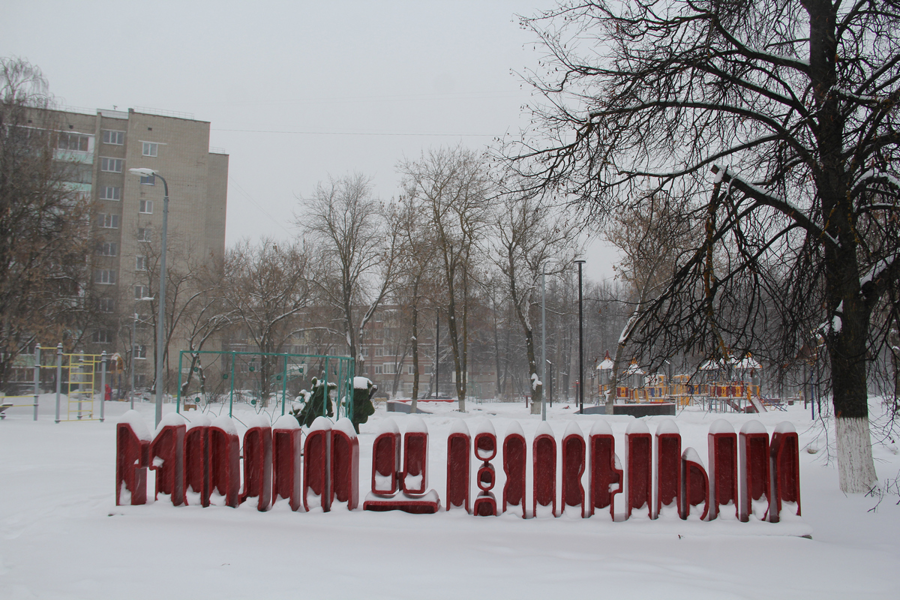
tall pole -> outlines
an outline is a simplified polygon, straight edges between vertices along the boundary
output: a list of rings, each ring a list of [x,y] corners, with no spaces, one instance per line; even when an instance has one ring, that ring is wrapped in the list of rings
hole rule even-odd
[[[101,389],[100,412],[100,422],[104,422],[105,414],[106,379],[107,369],[107,362],[108,358],[105,349],[101,354]]]
[[[134,410],[135,379],[135,368],[136,346],[136,327],[138,319],[138,314],[135,312],[132,327],[130,373],[131,382],[130,389],[131,404],[130,409]]]
[[[169,194],[166,180],[157,174],[164,184],[164,194],[163,217],[161,243],[160,274],[158,308],[158,315],[156,365],[156,408],[155,421],[157,428],[162,418],[163,386],[164,355],[165,345],[165,326],[164,321],[165,315],[166,287],[166,257],[167,235],[167,225]]]
[[[541,326],[542,348],[541,370],[542,394],[542,404],[541,409],[542,421],[546,421],[546,411],[547,407],[546,392],[544,387],[546,380],[546,330],[545,307],[545,275],[543,267],[542,269],[542,285],[541,308]]]
[[[439,319],[439,310],[436,308],[436,323],[435,346],[435,367],[434,371],[435,375],[435,388],[434,397],[436,400],[439,396],[438,392],[439,390],[439,375],[440,371],[439,366],[439,338],[440,334]]]
[[[578,376],[579,387],[578,391],[579,395],[579,413],[583,414],[583,406],[584,394],[583,389],[584,385],[583,370],[583,301],[582,278],[582,266],[585,262],[582,258],[575,261],[578,265],[578,281],[579,303],[579,378]]]
[[[35,345],[34,360],[34,371],[33,375],[34,379],[34,394],[33,399],[34,421],[38,420],[39,391],[40,377],[40,373],[41,347],[39,343]]]

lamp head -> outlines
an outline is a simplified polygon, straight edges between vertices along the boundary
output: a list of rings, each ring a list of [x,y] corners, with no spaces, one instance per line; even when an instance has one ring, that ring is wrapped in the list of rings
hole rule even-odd
[[[128,170],[133,174],[142,177],[151,177],[156,175],[158,171],[148,168],[132,168]]]

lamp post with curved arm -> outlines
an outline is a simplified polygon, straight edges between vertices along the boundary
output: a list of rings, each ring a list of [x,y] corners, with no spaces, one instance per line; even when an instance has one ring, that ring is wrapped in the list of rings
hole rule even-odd
[[[160,275],[158,301],[158,315],[156,361],[156,393],[155,422],[157,427],[162,418],[163,371],[164,367],[165,332],[164,321],[165,315],[166,257],[167,235],[167,221],[169,196],[167,182],[157,171],[147,168],[131,168],[130,173],[142,177],[157,177],[163,181],[164,189],[163,218],[161,240]]]

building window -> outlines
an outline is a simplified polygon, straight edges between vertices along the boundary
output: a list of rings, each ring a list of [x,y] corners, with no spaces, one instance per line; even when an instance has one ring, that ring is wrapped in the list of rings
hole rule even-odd
[[[152,228],[138,228],[137,233],[137,237],[138,241],[143,242],[150,242],[152,235]]]
[[[89,136],[81,134],[69,132],[61,132],[59,135],[57,148],[61,150],[80,151],[85,152],[89,151]]]
[[[148,142],[142,142],[142,155],[149,157],[158,157],[158,143]]]
[[[122,173],[123,171],[124,161],[120,159],[101,157],[101,171],[107,172]]]
[[[151,298],[151,294],[149,286],[141,285],[134,285],[134,296],[135,300],[145,300]]]
[[[144,271],[148,270],[148,265],[147,256],[137,255],[135,258],[135,270],[140,271]]]
[[[396,373],[395,366],[394,364],[389,363],[385,363],[383,367],[383,373],[388,375],[392,375]]]
[[[368,357],[369,355],[369,353],[368,348],[361,348],[360,351],[360,355],[364,357]]]
[[[99,343],[104,344],[113,342],[113,331],[106,329],[102,329],[94,332],[92,336],[92,341],[95,343]]]
[[[376,375],[381,374],[383,374],[383,365],[377,365],[374,367],[375,373]]]
[[[117,256],[117,244],[114,242],[105,242],[98,244],[97,253],[100,256],[110,256],[112,257]]]
[[[375,351],[375,357],[379,357],[383,356],[383,349],[381,348],[376,348]]]
[[[140,179],[140,184],[143,185],[147,185],[154,186],[155,184],[155,175],[151,175],[149,176],[141,176]]]
[[[114,298],[108,298],[102,297],[97,299],[97,308],[99,312],[104,313],[110,313],[114,312],[115,307],[115,303]]]
[[[100,188],[100,200],[106,200],[119,201],[121,198],[121,188],[114,186],[105,186]]]
[[[134,349],[134,359],[146,359],[147,357],[146,346],[142,344],[135,344]]]
[[[407,374],[412,375],[416,374],[415,373],[415,370],[414,365],[408,365],[408,367]]]
[[[152,200],[143,200],[143,199],[139,201],[139,213],[144,214],[153,214],[153,204]]]
[[[119,227],[119,215],[111,214],[99,213],[99,227],[103,228],[118,229]]]
[[[99,269],[94,271],[94,282],[98,284],[112,285],[116,283],[116,271],[111,269]]]
[[[107,144],[118,145],[123,145],[124,143],[125,131],[107,130],[102,130],[103,139],[103,143]]]

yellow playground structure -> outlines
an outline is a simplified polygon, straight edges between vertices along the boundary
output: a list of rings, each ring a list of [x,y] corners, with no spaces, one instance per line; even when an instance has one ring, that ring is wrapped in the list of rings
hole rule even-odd
[[[2,398],[0,417],[5,417],[4,413],[8,408],[24,407],[33,408],[34,420],[38,419],[40,397],[48,388],[56,390],[55,421],[77,421],[104,420],[104,405],[108,359],[107,354],[64,353],[60,343],[55,349],[36,346],[34,353],[23,354],[16,358],[14,369],[14,381],[19,392],[27,389],[33,393],[25,395],[10,395]]]
[[[646,374],[633,359],[616,386],[615,397],[617,402],[633,403],[656,402],[675,402],[679,407],[700,406],[710,411],[719,412],[729,411],[761,413],[772,407],[778,407],[779,403],[765,398],[761,393],[758,381],[761,365],[749,355],[740,361],[706,361],[694,375],[684,374],[674,375],[670,378],[663,374]],[[611,385],[608,377],[603,377],[603,370],[611,373],[613,366],[608,354],[596,369],[601,372],[599,390],[600,398],[604,398]]]

